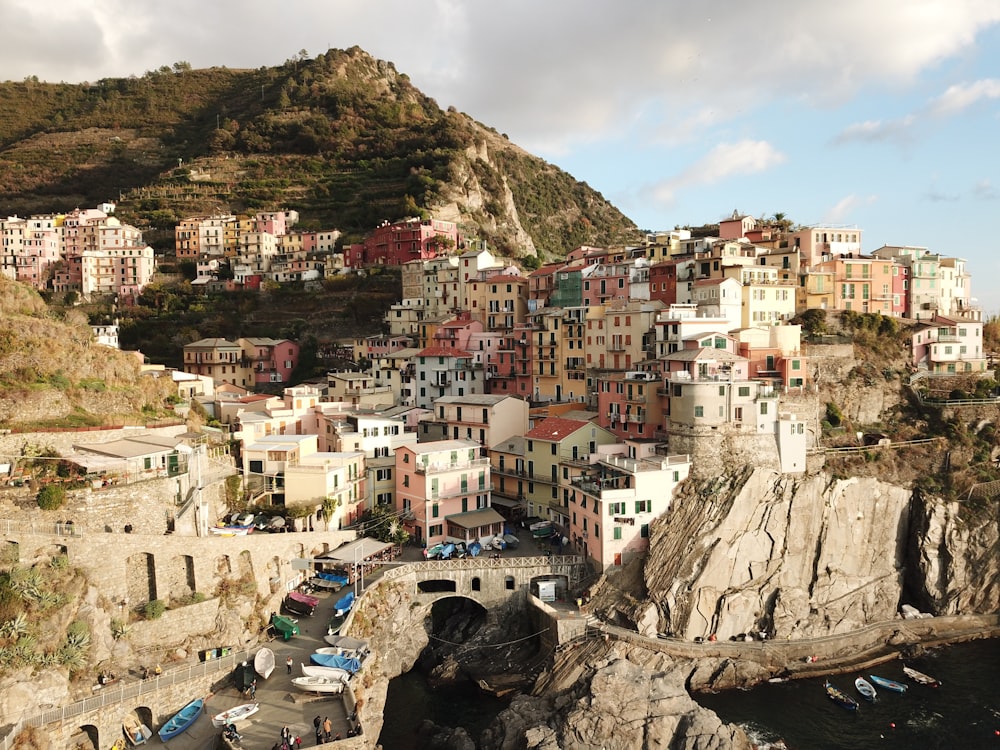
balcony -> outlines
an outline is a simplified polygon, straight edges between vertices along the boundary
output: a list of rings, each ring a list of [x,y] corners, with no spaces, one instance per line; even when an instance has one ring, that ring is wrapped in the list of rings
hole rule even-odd
[[[580,357],[571,357],[566,360],[565,368],[568,370],[578,370],[585,369],[584,358]]]
[[[508,467],[492,467],[492,473],[499,475],[521,478],[529,478],[527,471],[524,469],[513,468],[508,466]]]
[[[466,459],[465,461],[445,462],[418,463],[415,469],[416,473],[430,474],[469,469],[489,466],[489,459],[485,458],[478,458],[474,459]]]
[[[451,384],[452,380],[451,373],[444,373],[440,372],[435,374],[435,376],[431,382],[435,387],[446,387]]]

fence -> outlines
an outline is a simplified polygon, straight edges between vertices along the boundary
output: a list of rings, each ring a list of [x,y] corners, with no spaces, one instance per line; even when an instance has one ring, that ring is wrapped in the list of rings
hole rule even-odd
[[[27,726],[39,727],[110,707],[118,706],[139,696],[157,691],[163,687],[181,684],[190,680],[233,669],[239,663],[252,660],[252,651],[245,650],[220,658],[173,669],[146,680],[104,687],[94,696],[57,708],[50,709],[30,717],[20,719],[0,741],[0,750],[11,750],[18,734]]]

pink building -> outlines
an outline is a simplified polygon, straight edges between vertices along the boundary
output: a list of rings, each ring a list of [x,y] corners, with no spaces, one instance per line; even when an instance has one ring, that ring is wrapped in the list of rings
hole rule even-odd
[[[658,390],[662,388],[659,378],[655,372],[636,372],[616,373],[597,377],[598,423],[621,439],[638,438],[652,438],[656,429],[662,421],[662,415]]]
[[[457,317],[439,325],[433,336],[429,346],[464,351],[470,350],[470,340],[473,334],[482,333],[484,329],[482,322],[471,318],[468,312],[463,312]]]
[[[503,518],[490,508],[491,486],[489,459],[481,456],[479,444],[464,440],[442,440],[397,447],[395,454],[395,509],[403,519],[406,529],[417,542],[428,547],[444,541],[487,541],[502,531]]]
[[[253,371],[255,385],[259,385],[289,382],[290,376],[298,364],[300,347],[297,343],[287,340],[278,340],[267,338],[241,338],[238,342]]]

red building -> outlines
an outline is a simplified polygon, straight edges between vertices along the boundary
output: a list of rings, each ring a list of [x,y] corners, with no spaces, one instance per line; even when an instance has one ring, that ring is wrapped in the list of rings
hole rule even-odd
[[[413,218],[390,224],[386,222],[374,230],[365,240],[363,244],[356,244],[344,248],[344,267],[357,268],[378,265],[401,265],[410,261],[431,259],[461,247],[462,241],[455,223],[431,219],[419,219]]]
[[[531,344],[531,334],[534,329],[530,323],[517,324],[504,334],[500,348],[489,354],[487,365],[487,375],[488,393],[499,394],[517,395],[523,398],[530,398],[532,391],[533,365],[533,348]]]
[[[678,261],[674,259],[660,262],[652,265],[649,270],[650,299],[662,301],[668,307],[677,302],[677,267]]]

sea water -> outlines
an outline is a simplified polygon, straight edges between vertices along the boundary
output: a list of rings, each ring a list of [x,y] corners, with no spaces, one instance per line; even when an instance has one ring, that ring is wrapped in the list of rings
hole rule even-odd
[[[762,748],[782,740],[790,750],[827,750],[873,748],[918,750],[1000,748],[1000,640],[992,639],[938,648],[916,659],[891,661],[860,672],[760,686],[747,691],[738,690],[694,696],[700,704],[715,711],[723,721],[740,724]],[[854,687],[854,679],[871,673],[909,685],[904,695],[879,688],[875,703],[864,701]],[[847,711],[826,697],[823,687],[826,679],[859,701],[857,712]],[[934,677],[942,684],[936,688],[915,684],[902,674],[904,664]]]

